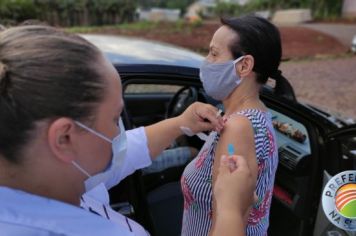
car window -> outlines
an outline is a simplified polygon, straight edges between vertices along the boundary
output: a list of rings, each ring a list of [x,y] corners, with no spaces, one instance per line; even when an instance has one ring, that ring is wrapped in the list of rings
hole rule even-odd
[[[136,94],[145,93],[174,93],[178,91],[178,90],[182,88],[182,86],[172,85],[167,85],[147,84],[130,84],[126,87],[125,92],[126,93]]]

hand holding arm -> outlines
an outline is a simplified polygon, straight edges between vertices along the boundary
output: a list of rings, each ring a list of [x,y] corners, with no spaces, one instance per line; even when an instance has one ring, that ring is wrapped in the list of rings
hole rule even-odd
[[[253,180],[251,171],[245,160],[242,156],[231,156],[229,161],[226,156],[222,156],[219,168],[219,173],[216,180],[213,191],[216,201],[216,218],[215,225],[210,233],[211,236],[223,235],[226,236],[234,236],[238,235],[241,236],[245,235],[245,231],[246,227],[244,219],[248,212],[254,200],[255,181]],[[230,161],[235,161],[237,169],[233,170],[231,169]],[[237,183],[245,183],[243,184],[235,184]]]
[[[149,151],[150,149],[150,156],[154,159],[158,155],[166,148],[179,136],[183,134],[181,127],[187,127],[192,130],[193,133],[197,133],[202,131],[206,131],[215,129],[219,130],[223,128],[223,123],[222,118],[217,116],[218,109],[208,104],[197,102],[189,106],[180,116],[169,119],[164,120],[155,124],[145,127],[145,131],[147,136]]]

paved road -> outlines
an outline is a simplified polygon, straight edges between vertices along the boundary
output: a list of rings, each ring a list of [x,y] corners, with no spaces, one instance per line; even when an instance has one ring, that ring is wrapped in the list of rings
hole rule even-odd
[[[339,24],[319,23],[310,23],[308,24],[302,24],[303,27],[305,27],[325,33],[332,36],[336,38],[342,43],[346,46],[349,47],[351,46],[351,42],[354,35],[356,35],[356,24]]]
[[[345,117],[349,117],[356,120],[356,55],[343,58],[339,58],[307,61],[292,61],[282,63],[280,68],[285,76],[291,83],[295,91],[298,100],[315,105],[331,112],[337,113]]]
[[[356,55],[342,58],[318,59],[302,61],[295,61],[285,62],[281,64],[281,68],[285,76],[291,83],[296,93],[298,100],[312,104],[330,112],[337,113],[345,117],[350,117],[356,120],[356,110],[355,106],[356,100]],[[307,24],[302,24],[301,26],[325,33],[336,38],[347,47],[350,47],[353,36],[356,35],[356,24],[351,25],[322,23],[311,23]]]

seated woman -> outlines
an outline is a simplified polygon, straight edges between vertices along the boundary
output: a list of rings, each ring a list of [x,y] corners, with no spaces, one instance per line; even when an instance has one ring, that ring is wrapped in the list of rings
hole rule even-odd
[[[209,54],[200,69],[200,78],[207,94],[217,100],[222,102],[225,108],[225,129],[220,133],[212,132],[196,158],[186,167],[181,180],[182,188],[185,200],[182,231],[182,235],[208,235],[209,231],[215,227],[216,213],[216,202],[212,192],[218,172],[221,154],[226,153],[229,147],[234,147],[234,154],[245,156],[256,185],[256,192],[258,199],[247,218],[246,234],[256,236],[266,236],[269,223],[269,213],[276,170],[278,162],[278,155],[275,135],[270,114],[265,106],[259,98],[259,92],[263,84],[267,82],[268,78],[280,79],[281,75],[278,69],[281,58],[281,41],[278,29],[267,20],[254,16],[245,16],[237,19],[222,19],[222,25],[215,33],[211,41]],[[236,181],[236,185],[245,184]]]

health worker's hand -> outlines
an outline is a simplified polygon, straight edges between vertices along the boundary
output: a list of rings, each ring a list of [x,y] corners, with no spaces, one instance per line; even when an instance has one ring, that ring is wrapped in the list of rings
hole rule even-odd
[[[195,102],[186,109],[179,117],[182,126],[190,128],[193,133],[195,134],[199,132],[205,131],[209,131],[213,130],[220,131],[223,129],[223,120],[221,116],[218,112],[218,109],[212,105],[199,102]]]
[[[217,177],[213,191],[217,204],[217,213],[222,212],[233,211],[234,213],[238,212],[241,217],[245,218],[248,213],[251,206],[255,200],[255,196],[254,192],[256,187],[252,177],[251,171],[248,166],[244,157],[240,156],[222,156]],[[233,169],[231,164],[232,160],[235,164]]]

